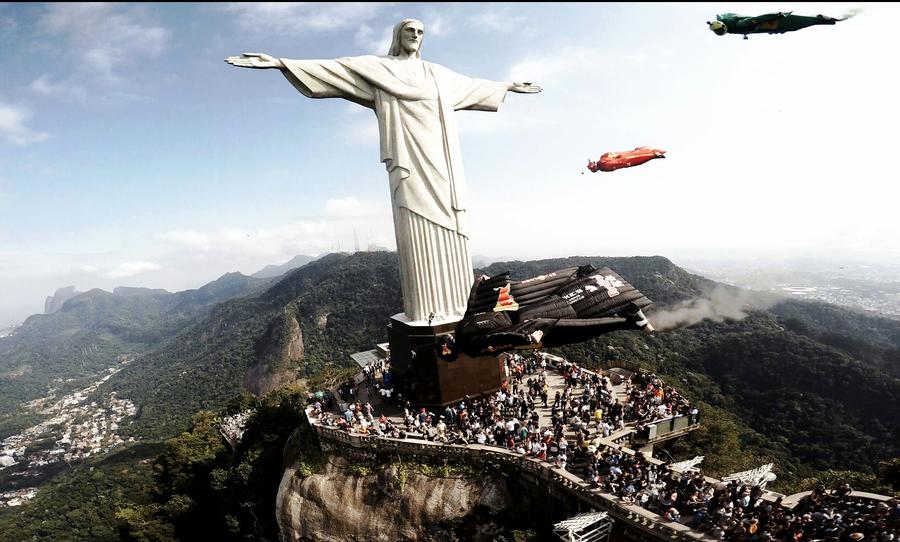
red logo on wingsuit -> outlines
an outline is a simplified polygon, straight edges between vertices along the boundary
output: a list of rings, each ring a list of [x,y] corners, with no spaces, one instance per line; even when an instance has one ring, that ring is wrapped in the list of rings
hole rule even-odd
[[[494,312],[507,311],[513,311],[518,310],[519,306],[518,304],[510,294],[511,285],[508,283],[507,285],[500,288],[499,291],[498,300],[493,310]]]

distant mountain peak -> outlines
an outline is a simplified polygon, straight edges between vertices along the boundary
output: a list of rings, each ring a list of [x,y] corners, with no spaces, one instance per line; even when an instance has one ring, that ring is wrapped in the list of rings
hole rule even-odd
[[[119,296],[131,297],[135,296],[156,295],[171,295],[171,293],[164,289],[154,289],[143,287],[125,287],[121,286],[113,289],[113,294]]]
[[[82,292],[77,291],[74,285],[57,289],[53,295],[47,297],[45,301],[44,314],[51,314],[58,311],[68,299],[70,299],[82,293]]]
[[[268,265],[262,269],[250,275],[255,278],[271,278],[283,275],[287,272],[307,264],[318,259],[319,257],[304,255],[298,255],[283,264],[277,265]]]

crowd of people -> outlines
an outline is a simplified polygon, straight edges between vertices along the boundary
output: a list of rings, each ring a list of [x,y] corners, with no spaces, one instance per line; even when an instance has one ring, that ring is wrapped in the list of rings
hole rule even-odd
[[[341,402],[339,406],[342,411],[339,417],[332,412],[335,406],[330,392],[326,398],[321,398],[318,392],[310,397],[308,401],[311,406],[311,415],[318,420],[321,425],[363,435],[374,435],[395,438],[406,438],[407,434],[403,427],[398,426],[386,415],[375,416],[375,409],[369,400],[362,402],[359,391],[361,385],[365,385],[369,396],[379,397],[380,403],[387,404],[405,401],[400,393],[395,394],[390,372],[390,359],[381,359],[369,363],[363,367],[360,380],[353,378],[343,382],[336,388]]]
[[[663,419],[681,415],[691,416],[692,423],[696,421],[698,410],[690,404],[688,400],[654,374],[650,373],[635,373],[630,380],[628,405],[630,411],[628,416],[629,420],[636,422],[636,429],[640,431],[648,424]]]
[[[662,520],[682,523],[727,542],[805,541],[866,542],[893,542],[900,526],[900,507],[896,499],[879,505],[858,504],[846,493],[816,491],[792,510],[765,496],[761,487],[732,482],[711,483],[700,472],[682,473],[674,471],[669,464],[647,459],[641,452],[626,453],[614,446],[605,446],[603,440],[631,425],[638,430],[654,422],[675,416],[689,416],[694,423],[699,413],[683,396],[653,373],[636,373],[624,381],[624,394],[616,394],[610,375],[589,371],[563,359],[537,353],[504,355],[508,379],[497,393],[469,397],[438,412],[414,407],[390,386],[388,364],[364,368],[362,382],[351,381],[338,388],[344,411],[339,415],[332,414],[324,403],[316,401],[311,412],[322,424],[353,432],[398,438],[416,437],[435,442],[490,445],[548,462],[583,477],[594,488],[619,498],[625,504],[635,504],[660,515]],[[403,407],[402,423],[376,413],[371,403],[358,400],[358,386],[364,383],[383,402]],[[558,371],[566,385],[551,396],[547,373],[551,370]],[[549,408],[549,418],[540,414],[537,407]]]
[[[463,401],[446,407],[436,418],[436,423],[443,425],[446,429],[437,435],[439,439],[445,438],[449,431],[460,442],[497,446],[525,455],[537,457],[541,459],[566,461],[560,457],[560,445],[565,449],[565,440],[560,444],[561,435],[541,427],[540,416],[535,407],[539,404],[547,405],[549,391],[546,362],[542,365],[537,356],[524,357],[518,355],[508,357],[510,379],[496,393],[474,397],[467,396]],[[419,430],[427,429],[429,418],[424,411],[415,413],[408,410],[404,413],[408,428]]]
[[[824,541],[845,542],[889,542],[896,540],[900,527],[900,505],[896,498],[883,502],[854,498],[849,491],[842,493],[840,489],[830,492],[821,487],[804,498],[792,509],[781,506],[781,498],[774,501],[762,498],[762,493],[758,486],[750,487],[733,482],[708,492],[709,498],[687,506],[687,511],[690,515],[689,524],[698,531],[710,533],[715,538],[737,542],[777,541],[784,542]]]
[[[692,408],[687,401],[653,374],[637,375],[627,383],[624,401],[616,396],[610,376],[586,370],[561,358],[534,352],[527,355],[503,354],[508,378],[496,393],[469,397],[436,413],[424,408],[416,408],[392,389],[388,362],[375,362],[363,368],[361,383],[353,379],[339,386],[338,392],[345,407],[341,416],[328,416],[317,402],[312,413],[321,417],[321,423],[361,434],[375,434],[403,438],[413,436],[436,442],[471,443],[501,447],[518,454],[547,461],[570,471],[575,460],[591,462],[603,448],[601,440],[625,428],[627,422],[649,423],[660,418],[690,412]],[[402,425],[384,416],[376,417],[371,404],[358,400],[358,386],[366,384],[370,396],[379,396],[382,403],[398,405],[403,408]],[[565,386],[551,397],[547,378],[549,370],[556,370],[563,378]],[[550,408],[550,416],[542,421],[536,406]]]
[[[525,455],[553,462],[565,469],[575,459],[594,454],[602,448],[599,440],[625,428],[626,422],[634,422],[641,426],[663,417],[696,412],[684,398],[654,375],[637,375],[626,383],[625,401],[616,398],[610,376],[586,370],[563,359],[535,352],[528,355],[514,354],[504,356],[508,378],[498,392],[491,394],[467,398],[436,413],[423,408],[415,409],[400,393],[395,393],[390,379],[389,363],[385,361],[374,362],[363,368],[361,383],[351,379],[338,387],[338,393],[345,408],[340,418],[327,416],[317,401],[313,411],[316,416],[324,416],[321,423],[364,434],[418,436],[432,441],[474,443],[498,446]],[[370,396],[377,395],[382,403],[400,405],[404,410],[402,427],[383,416],[376,419],[371,404],[358,401],[358,386],[365,382]],[[547,378],[548,370],[557,370],[564,380],[565,388],[555,391],[552,401]],[[549,420],[542,426],[536,405],[551,409]]]

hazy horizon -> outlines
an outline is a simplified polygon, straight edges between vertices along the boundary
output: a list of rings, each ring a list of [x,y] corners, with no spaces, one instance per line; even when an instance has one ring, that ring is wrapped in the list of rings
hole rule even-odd
[[[855,260],[828,258],[819,258],[767,259],[759,256],[747,255],[724,259],[720,258],[671,258],[663,254],[653,255],[630,255],[631,256],[662,256],[690,272],[703,273],[708,270],[703,269],[704,264],[715,266],[741,263],[770,266],[778,264],[780,270],[792,269],[812,271],[820,270],[820,266],[832,266],[845,265],[849,268],[856,266],[886,266],[900,271],[900,265],[870,260]],[[257,269],[246,271],[234,269],[225,271],[217,275],[199,279],[196,284],[182,288],[173,289],[142,284],[135,280],[131,280],[126,283],[118,283],[114,280],[105,281],[102,285],[84,286],[77,284],[62,284],[55,286],[42,297],[32,300],[21,307],[7,306],[0,308],[0,329],[21,324],[27,317],[36,314],[42,314],[46,297],[54,295],[56,290],[73,286],[80,294],[96,288],[110,292],[119,287],[159,288],[174,293],[199,288],[219,278],[227,273],[238,272],[248,276],[260,271],[267,265],[282,265],[292,258],[285,260],[262,265]],[[623,257],[615,254],[572,254],[570,255],[555,255],[544,258],[514,258],[498,256],[474,255],[475,267],[479,267],[479,262],[486,262],[481,266],[486,266],[492,263],[517,260],[534,260],[583,256],[588,257]],[[320,257],[328,253],[308,256]],[[344,253],[354,253],[345,249]]]
[[[899,75],[889,68],[896,45],[891,26],[900,4],[806,3],[793,7],[796,14],[840,16],[862,8],[851,20],[780,35],[715,36],[704,23],[720,13],[758,14],[792,8],[783,4],[0,4],[0,50],[5,80],[0,89],[0,328],[42,311],[45,297],[70,284],[81,290],[134,286],[180,291],[199,287],[230,271],[248,274],[296,256],[378,245],[395,249],[386,172],[378,160],[377,126],[370,111],[343,100],[311,100],[300,95],[276,70],[243,70],[225,64],[224,57],[252,51],[290,58],[325,58],[386,53],[389,31],[399,18],[419,18],[426,28],[422,57],[472,77],[535,82],[545,89],[536,97],[509,93],[498,113],[457,112],[470,201],[470,252],[526,260],[572,256],[662,255],[675,262],[707,259],[784,261],[808,258],[847,263],[900,264],[900,230],[894,217],[900,191],[890,171],[900,113],[895,96]],[[610,173],[589,173],[584,165],[604,153],[645,145],[667,149],[667,159]]]

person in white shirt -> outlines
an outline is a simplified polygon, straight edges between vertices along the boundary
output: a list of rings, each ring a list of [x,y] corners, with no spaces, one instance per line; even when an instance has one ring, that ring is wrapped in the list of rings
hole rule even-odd
[[[505,427],[507,431],[507,433],[511,434],[515,432],[515,429],[516,421],[513,417],[513,419],[508,420],[505,425]]]

